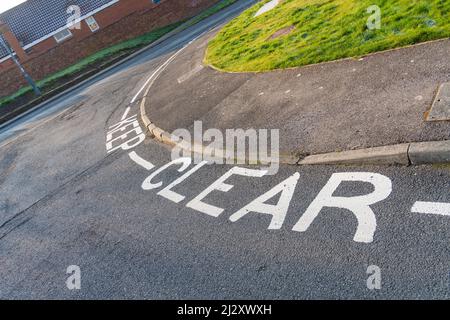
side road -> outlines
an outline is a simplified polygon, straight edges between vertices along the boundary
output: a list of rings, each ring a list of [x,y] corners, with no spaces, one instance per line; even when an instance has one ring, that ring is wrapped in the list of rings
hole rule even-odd
[[[358,59],[350,59],[293,69],[263,73],[223,73],[203,64],[203,56],[211,33],[194,42],[173,57],[160,71],[146,89],[141,106],[142,119],[151,134],[163,142],[173,144],[177,139],[169,133],[182,127],[192,131],[194,120],[202,120],[204,129],[215,128],[223,130],[233,128],[280,129],[281,162],[293,164],[403,164],[450,163],[450,121],[425,121],[439,87],[450,80],[450,65],[447,60],[450,53],[450,39],[442,40],[375,54]]]
[[[65,83],[54,89],[45,93],[41,96],[36,98],[25,104],[20,106],[9,112],[0,114],[0,129],[10,121],[14,121],[18,118],[26,115],[40,108],[44,105],[56,100],[70,92],[106,74],[127,62],[132,61],[143,53],[154,47],[164,42],[169,40],[174,36],[183,32],[193,25],[203,20],[208,23],[207,19],[214,21],[214,18],[209,19],[211,13],[208,15],[202,13],[188,20],[173,30],[167,33],[155,41],[144,47],[132,53],[124,53],[110,59],[93,69],[81,74],[75,78],[69,80]],[[229,5],[214,15],[215,17],[226,16],[231,12],[232,16],[236,12],[240,12],[251,5],[257,0],[240,0],[233,4]]]

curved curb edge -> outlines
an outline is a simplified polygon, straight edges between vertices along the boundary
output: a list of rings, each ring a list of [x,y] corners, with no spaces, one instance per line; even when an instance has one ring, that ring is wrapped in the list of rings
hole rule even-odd
[[[406,165],[443,164],[450,163],[450,140],[437,141],[399,144],[379,147],[311,155],[304,157],[284,154],[280,155],[278,163],[292,165]],[[203,154],[202,150],[207,150],[207,148],[202,146],[192,146],[188,143],[179,143],[179,138],[171,134],[160,128],[150,120],[146,113],[145,108],[146,96],[141,100],[140,107],[140,113],[142,122],[147,129],[146,134],[158,141],[172,147],[176,145],[191,154]],[[215,154],[224,152],[223,150],[208,150],[207,154],[211,154],[211,151]],[[239,162],[247,163],[249,159],[244,159],[234,158]]]

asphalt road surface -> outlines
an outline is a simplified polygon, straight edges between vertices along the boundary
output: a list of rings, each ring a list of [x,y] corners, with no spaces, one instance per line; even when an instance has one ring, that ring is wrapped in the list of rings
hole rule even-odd
[[[148,138],[128,150],[107,144],[108,132],[115,138],[123,118],[131,124],[137,138],[142,124],[133,122],[138,112],[138,101],[130,103],[147,79],[174,51],[237,12],[234,6],[216,16],[212,17],[35,112],[4,127],[0,136],[0,296],[7,299],[73,298],[224,299],[255,299],[450,298],[450,219],[449,166],[385,167],[281,166],[277,174],[261,176],[261,168],[226,165],[204,165],[171,189],[182,198],[174,202],[174,195],[160,192],[194,166],[182,172],[179,165],[164,166],[171,162],[170,149]],[[273,188],[282,195],[266,197],[266,208],[271,214],[242,209]],[[69,266],[79,266],[81,289],[73,289],[68,283],[73,273],[67,271]],[[234,188],[213,183],[228,173],[226,183]]]

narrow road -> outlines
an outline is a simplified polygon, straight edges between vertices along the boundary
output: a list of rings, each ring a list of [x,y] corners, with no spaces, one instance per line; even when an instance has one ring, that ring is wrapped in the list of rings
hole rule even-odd
[[[180,173],[180,165],[165,166],[171,162],[170,149],[148,138],[129,150],[107,146],[108,133],[122,127],[121,122],[139,119],[138,101],[130,103],[151,75],[180,47],[241,11],[250,1],[241,2],[187,30],[56,101],[2,128],[0,134],[0,298],[53,298],[68,299],[79,298],[220,299],[405,298],[450,298],[450,194],[449,189],[450,167],[342,167],[322,166],[306,167],[282,166],[276,175],[257,176],[260,168],[248,167],[248,172],[233,165],[205,165],[172,188],[169,196],[166,187],[194,166]],[[282,198],[273,196],[265,202],[274,208],[289,207],[275,215],[240,210],[278,185]],[[80,266],[81,274],[81,290],[69,290],[66,284],[69,275],[65,272],[70,265]],[[379,289],[369,286],[372,270],[377,270],[381,278]],[[214,183],[230,170],[225,183],[234,186],[226,192]],[[142,125],[133,126],[138,137]],[[182,197],[176,199],[173,192]]]

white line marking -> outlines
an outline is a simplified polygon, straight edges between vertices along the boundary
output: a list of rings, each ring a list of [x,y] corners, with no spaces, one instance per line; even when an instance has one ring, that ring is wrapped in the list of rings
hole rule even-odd
[[[140,157],[135,151],[129,153],[129,155],[130,159],[134,161],[136,163],[144,168],[149,171],[153,169],[156,166],[154,165],[148,161]]]
[[[129,113],[130,109],[130,107],[127,107],[121,119],[121,121],[124,121],[127,117]]]
[[[157,68],[140,89],[136,95],[135,95],[131,101],[131,103],[134,103],[137,99],[138,97],[149,83],[157,74],[157,73],[161,71],[169,65],[176,57],[179,54],[191,44],[201,36],[201,34],[193,39],[186,45],[173,54],[169,59],[164,62],[161,66]]]
[[[450,216],[450,203],[427,202],[425,202],[417,201],[413,206],[410,211],[414,213],[433,214],[446,216]]]
[[[131,103],[134,103],[145,88],[148,84],[155,76],[155,75],[169,64],[178,54],[186,48],[186,46],[182,48],[173,55],[165,62],[159,67],[155,70],[153,74],[151,75],[140,89],[136,95],[135,95],[131,101]]]

